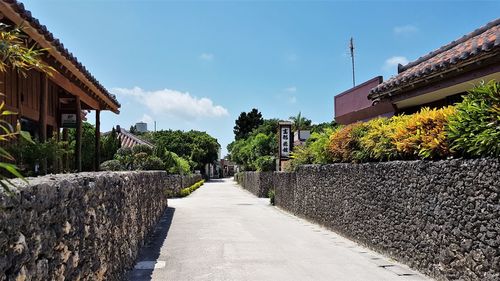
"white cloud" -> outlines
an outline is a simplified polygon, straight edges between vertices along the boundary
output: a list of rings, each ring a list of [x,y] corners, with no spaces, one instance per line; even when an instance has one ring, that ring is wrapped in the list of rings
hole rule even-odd
[[[203,53],[198,57],[202,60],[207,61],[213,61],[215,58],[214,54],[210,53]]]
[[[297,101],[297,97],[293,96],[291,96],[292,97],[289,97],[288,101],[290,102],[288,103],[295,104]]]
[[[290,53],[285,56],[285,60],[291,63],[293,63],[297,61],[298,61],[299,58],[297,54],[293,53]]]
[[[387,72],[396,69],[397,71],[397,65],[400,64],[404,65],[408,64],[409,60],[406,57],[402,56],[394,56],[392,57],[387,59],[384,64],[383,69],[383,70]]]
[[[285,88],[285,91],[290,93],[294,93],[297,92],[297,88],[294,86],[290,86],[292,87]]]
[[[174,90],[166,89],[154,91],[147,91],[137,87],[129,89],[125,88],[115,88],[111,91],[118,96],[127,96],[135,98],[140,103],[144,104],[154,115],[164,115],[181,119],[186,121],[190,121],[205,118],[221,117],[228,116],[229,114],[227,109],[219,105],[214,105],[213,101],[206,97],[200,98],[192,96],[188,93],[185,93]]]
[[[397,26],[393,28],[393,30],[394,34],[399,35],[406,35],[414,33],[419,31],[418,27],[414,25],[404,25],[402,26]]]
[[[142,118],[138,121],[143,122],[149,124],[150,124],[154,122],[154,120],[151,116],[147,114],[143,114]]]

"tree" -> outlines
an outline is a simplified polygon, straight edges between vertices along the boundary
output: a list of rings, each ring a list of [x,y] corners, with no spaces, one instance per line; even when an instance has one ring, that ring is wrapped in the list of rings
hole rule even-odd
[[[106,136],[102,139],[101,146],[101,153],[100,157],[102,162],[113,159],[115,154],[120,147],[121,147],[121,143],[116,132],[115,128],[113,126],[111,133]]]
[[[288,118],[292,121],[292,128],[294,131],[305,130],[309,129],[311,126],[312,121],[311,120],[306,118],[301,115],[301,112],[299,112],[296,116],[292,116]]]
[[[150,141],[155,145],[154,154],[161,158],[166,150],[174,153],[187,161],[193,169],[197,169],[203,171],[206,164],[211,164],[218,160],[220,145],[216,139],[204,132],[197,131],[193,130],[186,132],[178,130],[164,130],[146,134],[144,138]],[[164,162],[168,162],[165,159]]]
[[[317,124],[313,124],[311,127],[311,133],[321,133],[327,129],[332,129],[337,127],[339,125],[334,121],[330,121],[332,122],[325,122]]]
[[[82,171],[91,171],[93,170],[95,151],[95,127],[91,124],[87,122],[82,122],[82,135],[81,140],[82,146],[81,159],[82,167]],[[75,151],[76,141],[76,129],[71,129],[69,132],[69,140],[70,146],[72,151]],[[73,163],[74,161],[69,162]]]
[[[279,119],[269,119],[263,121],[263,123],[252,131],[246,138],[236,140],[228,145],[229,156],[232,161],[242,166],[244,170],[256,170],[265,171],[274,170],[276,167],[274,163],[278,152],[278,127]]]
[[[253,108],[249,113],[244,112],[243,111],[235,122],[234,130],[233,131],[235,135],[235,140],[243,139],[247,137],[252,131],[264,123],[262,115],[257,109]]]

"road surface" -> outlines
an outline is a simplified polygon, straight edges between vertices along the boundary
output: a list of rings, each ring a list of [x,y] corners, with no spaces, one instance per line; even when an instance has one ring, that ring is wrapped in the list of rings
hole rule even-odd
[[[398,263],[364,248],[336,233],[301,219],[270,205],[268,199],[257,198],[241,188],[230,178],[207,183],[188,197],[179,199],[169,199],[169,207],[151,238],[142,249],[134,269],[128,275],[129,280],[176,280],[308,280],[429,280],[428,278]]]

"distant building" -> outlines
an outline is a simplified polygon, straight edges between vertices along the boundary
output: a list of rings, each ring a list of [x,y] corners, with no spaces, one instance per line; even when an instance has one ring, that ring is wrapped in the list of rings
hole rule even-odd
[[[398,65],[398,74],[383,82],[381,75],[340,94],[335,97],[335,119],[337,123],[344,124],[367,120],[379,116],[391,116],[395,114],[411,114],[425,107],[437,108],[453,104],[460,101],[465,93],[481,81],[500,80],[500,18],[404,66]]]
[[[299,130],[294,132],[294,136],[293,143],[294,146],[301,145],[306,142],[309,138],[311,134],[309,130]]]
[[[137,145],[146,145],[150,147],[154,147],[154,145],[147,141],[143,140],[131,133],[117,125],[116,130],[117,136],[121,143],[121,147],[128,148],[130,148]],[[111,132],[107,132],[102,135],[107,135]]]
[[[232,177],[237,171],[237,165],[229,160],[225,159],[221,159],[220,161],[220,165],[222,172],[221,178],[229,177]]]
[[[147,123],[143,122],[138,122],[135,124],[135,128],[138,133],[144,133],[148,131],[147,127]]]

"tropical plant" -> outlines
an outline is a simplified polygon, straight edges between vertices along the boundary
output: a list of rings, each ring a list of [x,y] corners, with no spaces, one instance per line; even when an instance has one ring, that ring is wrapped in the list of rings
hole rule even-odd
[[[5,109],[5,104],[3,101],[0,105],[0,142],[9,142],[17,138],[18,134],[27,141],[31,141],[31,138],[29,134],[20,130],[20,125],[18,122],[16,128],[13,128],[11,124],[3,119],[7,116],[16,115],[16,113],[9,111]],[[10,187],[14,185],[9,179],[8,175],[19,178],[25,181],[24,177],[20,174],[18,167],[14,164],[11,163],[15,161],[15,159],[7,150],[0,146],[0,157],[10,162],[0,162],[0,168],[4,170],[6,174],[0,172],[0,186],[6,191],[10,193],[11,192]]]
[[[397,159],[399,155],[393,140],[396,128],[404,128],[406,121],[409,117],[405,115],[395,116],[389,119],[387,118],[376,118],[371,120],[366,123],[368,130],[366,134],[360,138],[361,146],[366,150],[368,154],[367,156],[369,160],[382,161]]]
[[[361,122],[350,124],[344,127],[342,127],[331,135],[328,146],[328,151],[331,156],[333,161],[338,162],[360,162],[364,160],[368,157],[368,153],[362,146],[360,140],[366,133],[368,129],[365,123]]]
[[[15,27],[1,23],[0,24],[0,72],[6,72],[9,67],[16,69],[21,74],[26,75],[27,71],[35,69],[49,75],[56,70],[44,62],[42,58],[45,54],[46,49],[37,49],[35,43],[29,48],[28,37],[22,33],[23,26]]]
[[[26,75],[26,72],[32,69],[36,69],[49,75],[56,70],[43,62],[42,57],[45,53],[45,49],[38,49],[35,44],[28,48],[28,38],[22,32],[22,27],[17,27],[13,28],[5,24],[0,24],[0,72],[6,72],[8,68],[13,68],[19,73]],[[31,138],[28,133],[22,132],[18,122],[15,128],[8,122],[4,120],[5,117],[18,114],[13,112],[6,110],[3,100],[0,107],[0,142],[9,142],[15,139],[19,134],[23,138],[29,141]],[[6,191],[10,191],[9,186],[12,186],[6,175],[24,179],[15,165],[11,163],[15,160],[4,148],[0,148],[0,157],[11,162],[0,162],[0,169],[4,170],[7,174],[0,173],[0,184]]]
[[[400,122],[396,128],[393,137],[393,141],[398,152],[406,159],[428,159],[445,158],[450,155],[450,151],[447,139],[446,129],[449,117],[455,113],[455,107],[449,105],[448,107],[437,109],[422,108],[419,112],[412,115],[409,118],[403,119],[407,122]]]
[[[63,157],[72,155],[72,151],[67,148],[67,142],[56,141],[56,138],[51,138],[45,142],[41,142],[37,140],[34,141],[22,139],[18,140],[15,144],[8,146],[7,149],[15,159],[17,165],[22,173],[27,176],[36,176],[45,173],[54,173],[59,171],[56,168]],[[44,161],[49,164],[46,171],[41,171],[40,168]]]
[[[311,126],[312,121],[302,116],[301,112],[300,112],[295,116],[290,116],[289,118],[292,122],[292,128],[294,131],[305,130],[309,129]]]
[[[456,105],[456,113],[450,117],[447,129],[448,137],[451,143],[451,149],[459,153],[464,156],[475,157],[483,156],[496,157],[500,157],[500,83],[493,80],[487,83],[482,82],[471,90],[464,98],[462,102]]]

